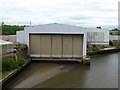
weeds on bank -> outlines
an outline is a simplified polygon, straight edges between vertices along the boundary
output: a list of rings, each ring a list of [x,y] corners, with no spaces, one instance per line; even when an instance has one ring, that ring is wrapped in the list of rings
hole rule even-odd
[[[120,46],[118,45],[112,45],[114,46],[107,45],[109,46],[101,45],[103,46],[97,45],[93,45],[92,47],[88,48],[87,47],[87,52],[94,52],[102,50],[101,49],[113,47],[120,48]]]
[[[100,51],[102,49],[106,48],[110,48],[109,44],[108,46],[102,45],[92,45],[92,47],[88,48],[87,47],[87,52],[91,52]]]
[[[12,72],[24,64],[26,60],[23,58],[19,59],[17,62],[11,58],[8,58],[2,61],[2,78],[3,78],[8,75],[8,74]]]

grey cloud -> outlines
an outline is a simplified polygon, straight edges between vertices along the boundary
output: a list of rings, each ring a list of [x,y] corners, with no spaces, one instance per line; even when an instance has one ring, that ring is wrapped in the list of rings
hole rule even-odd
[[[113,23],[113,27],[117,22],[117,8],[110,8],[113,7],[112,4],[110,6],[106,6],[109,8],[105,8],[101,6],[106,5],[106,2],[105,5],[103,0],[101,3],[101,0],[95,1],[97,0],[71,0],[71,2],[67,1],[68,2],[60,1],[63,3],[52,4],[51,2],[50,4],[46,2],[46,3],[39,2],[35,2],[33,1],[35,0],[31,0],[27,3],[28,2],[24,2],[26,3],[25,5],[23,1],[19,2],[16,0],[15,0],[12,2],[9,1],[10,0],[5,0],[9,2],[5,4],[7,5],[6,6],[4,5],[5,1],[4,0],[3,2],[0,6],[0,20],[4,20],[5,23],[8,24],[29,24],[29,23],[31,20],[33,25],[39,24],[52,23],[56,22],[57,23],[62,23],[75,25],[82,26],[91,26],[108,25],[112,25]],[[111,0],[109,0],[109,2],[114,2]],[[34,2],[35,3],[33,5],[32,2]]]

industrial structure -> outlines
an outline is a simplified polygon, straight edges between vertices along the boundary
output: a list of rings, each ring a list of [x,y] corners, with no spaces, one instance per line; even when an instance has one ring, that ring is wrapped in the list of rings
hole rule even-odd
[[[81,58],[86,57],[86,50],[87,42],[94,43],[99,43],[109,44],[109,31],[106,30],[86,28],[75,26],[62,24],[54,23],[52,24],[48,24],[35,26],[27,27],[24,28],[24,31],[17,31],[17,42],[23,43],[28,45],[30,52],[30,56],[33,57],[42,57],[63,58]]]
[[[87,28],[75,26],[62,24],[55,23],[51,24],[39,25],[38,26],[26,27],[25,26],[24,31],[17,31],[17,42],[23,43],[27,43],[28,41],[28,34],[25,33],[32,32],[52,32],[50,33],[55,32],[77,32],[75,33],[79,32],[83,32],[87,33],[87,42],[90,42],[94,44],[109,44],[109,32],[108,30],[93,28]]]
[[[2,40],[0,40],[0,48],[3,48],[1,49],[2,53],[1,51],[0,55],[8,53],[13,51],[13,43],[11,42],[6,41]]]
[[[109,37],[111,41],[118,41],[119,40],[120,42],[120,36],[118,35],[110,35]]]

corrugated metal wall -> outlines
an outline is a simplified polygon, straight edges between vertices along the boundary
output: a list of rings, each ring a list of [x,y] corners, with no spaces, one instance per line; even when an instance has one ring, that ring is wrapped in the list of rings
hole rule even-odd
[[[52,48],[51,42],[52,44],[51,39],[51,35],[40,35],[40,53],[41,57],[51,57],[51,46]],[[38,49],[39,49],[39,48],[38,47]]]
[[[73,57],[82,57],[83,53],[83,52],[82,48],[83,50],[82,46],[83,48],[83,43],[80,42],[83,42],[83,36],[81,35],[73,35]]]
[[[36,54],[40,55],[40,49],[37,48],[40,48],[40,35],[30,35],[30,46],[31,44],[30,49],[31,54]]]
[[[62,35],[52,35],[52,57],[62,57],[62,46],[63,48],[62,43]]]
[[[116,35],[110,35],[110,40],[120,40],[120,36]]]
[[[109,42],[109,33],[107,32],[108,33],[104,32],[87,32],[87,41],[90,42],[100,42],[104,43],[105,42]]]

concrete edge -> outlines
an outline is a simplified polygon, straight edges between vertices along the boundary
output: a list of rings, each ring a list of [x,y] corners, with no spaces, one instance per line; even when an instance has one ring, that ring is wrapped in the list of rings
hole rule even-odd
[[[93,52],[89,52],[86,54],[90,57],[98,55],[102,55],[103,54],[116,52],[120,52],[120,48],[113,48],[115,49],[102,50]]]

